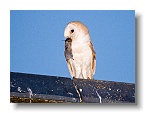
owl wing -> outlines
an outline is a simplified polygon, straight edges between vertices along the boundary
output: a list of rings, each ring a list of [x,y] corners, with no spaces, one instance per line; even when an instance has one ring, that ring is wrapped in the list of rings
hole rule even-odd
[[[67,63],[70,74],[72,77],[75,77],[73,73],[74,73],[74,69],[72,63],[74,62],[72,61],[74,60],[70,59],[66,61],[68,62]]]
[[[94,75],[96,70],[96,53],[93,47],[93,46],[92,42],[89,42],[89,46],[92,52],[92,57],[91,66],[92,72],[91,70],[92,74],[93,75]]]

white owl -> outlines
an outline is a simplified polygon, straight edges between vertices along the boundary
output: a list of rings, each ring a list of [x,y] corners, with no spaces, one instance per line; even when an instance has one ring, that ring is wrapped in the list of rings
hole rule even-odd
[[[68,68],[72,77],[74,78],[89,79],[93,79],[93,75],[95,74],[96,66],[96,54],[91,41],[90,35],[88,29],[85,25],[80,22],[76,21],[74,21],[69,23],[68,23],[64,31],[64,37],[66,38],[65,43],[65,56],[68,66]]]

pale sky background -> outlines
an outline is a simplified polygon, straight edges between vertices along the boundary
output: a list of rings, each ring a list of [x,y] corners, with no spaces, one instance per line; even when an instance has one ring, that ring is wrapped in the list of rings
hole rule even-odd
[[[94,76],[94,80],[102,80],[122,82],[135,83],[135,10],[119,11],[113,11],[109,10],[105,11],[106,10],[101,11],[97,10],[87,11],[67,11],[69,10],[63,11],[49,11],[51,10],[41,11],[37,10],[33,11],[25,10],[21,11],[15,10],[17,11],[11,10],[10,13],[10,71],[14,72],[18,72],[36,74],[56,76],[67,77],[71,78],[68,69],[65,59],[64,54],[64,39],[65,41],[64,34],[64,30],[69,21],[80,21],[88,27],[90,34],[95,50],[97,54],[97,66],[96,73]]]

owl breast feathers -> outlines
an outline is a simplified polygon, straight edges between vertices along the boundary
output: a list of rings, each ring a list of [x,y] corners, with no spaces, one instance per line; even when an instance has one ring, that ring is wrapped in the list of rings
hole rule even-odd
[[[75,21],[68,23],[65,29],[64,34],[65,39],[66,37],[65,44],[65,50],[64,52],[66,60],[68,67],[70,73],[73,78],[88,79],[93,79],[93,75],[95,74],[96,66],[96,54],[92,43],[88,29],[85,25],[80,22],[76,21]]]

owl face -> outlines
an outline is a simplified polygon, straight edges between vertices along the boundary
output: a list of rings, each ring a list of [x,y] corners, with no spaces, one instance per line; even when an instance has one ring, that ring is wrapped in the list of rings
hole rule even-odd
[[[72,24],[69,23],[65,29],[64,33],[64,37],[67,38],[71,38],[72,39],[76,37],[77,37],[78,31],[78,29],[76,25]]]
[[[67,38],[72,38],[70,39],[75,40],[79,37],[83,37],[78,35],[84,35],[88,33],[88,31],[87,27],[80,22],[74,21],[76,22],[70,22],[66,27],[64,33],[64,37]]]

